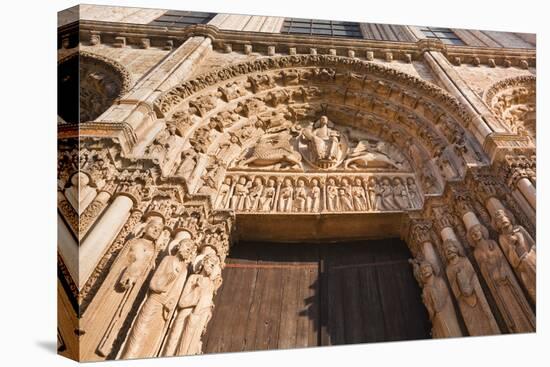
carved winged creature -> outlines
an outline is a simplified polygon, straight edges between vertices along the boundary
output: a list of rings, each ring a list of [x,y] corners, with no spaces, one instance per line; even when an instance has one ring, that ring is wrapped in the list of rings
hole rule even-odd
[[[403,163],[391,158],[386,152],[385,142],[378,142],[374,148],[368,140],[360,140],[348,155],[347,159],[343,162],[346,169],[350,168],[354,169],[367,168],[371,168],[392,167],[399,170],[399,169],[403,168]]]
[[[292,136],[288,131],[284,131],[276,133],[270,134],[262,136],[253,149],[251,156],[240,162],[239,166],[250,167],[248,166],[271,168],[279,169],[280,168],[289,168],[293,169],[302,167],[301,156],[292,146],[290,141]]]

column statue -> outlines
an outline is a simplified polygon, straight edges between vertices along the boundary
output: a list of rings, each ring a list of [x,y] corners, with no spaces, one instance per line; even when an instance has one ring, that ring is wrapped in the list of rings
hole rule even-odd
[[[489,335],[500,334],[500,331],[491,311],[473,267],[470,262],[460,251],[458,243],[452,239],[448,239],[444,241],[444,253],[447,261],[446,272],[452,290],[456,298],[463,317],[470,335]]]

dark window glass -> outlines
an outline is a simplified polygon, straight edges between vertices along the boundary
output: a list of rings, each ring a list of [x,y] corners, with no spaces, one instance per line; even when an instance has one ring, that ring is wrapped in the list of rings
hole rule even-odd
[[[362,38],[362,35],[360,30],[359,23],[324,20],[305,19],[297,18],[285,18],[281,32],[289,34],[301,34],[314,35],[339,37]]]
[[[150,23],[152,25],[168,26],[183,27],[196,24],[206,24],[217,14],[213,13],[196,12],[186,11],[174,11],[170,10],[161,16]]]
[[[428,27],[420,27],[420,31],[428,38],[433,38],[441,40],[443,43],[451,45],[464,45],[464,43],[452,30],[448,28]]]

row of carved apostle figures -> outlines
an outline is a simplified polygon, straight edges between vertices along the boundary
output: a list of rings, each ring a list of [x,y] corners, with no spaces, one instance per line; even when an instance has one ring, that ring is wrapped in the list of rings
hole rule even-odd
[[[367,211],[386,211],[412,209],[421,208],[421,198],[413,177],[364,177],[360,176],[352,177],[329,177],[325,180],[317,177],[269,177],[227,176],[221,186],[215,204],[217,208],[230,209],[240,212],[292,212],[315,213],[323,211],[334,212]]]

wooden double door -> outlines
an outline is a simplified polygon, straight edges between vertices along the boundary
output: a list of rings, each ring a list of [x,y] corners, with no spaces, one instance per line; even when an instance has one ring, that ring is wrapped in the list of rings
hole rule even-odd
[[[407,261],[410,255],[406,245],[398,239],[327,244],[291,244],[242,242],[233,247],[223,273],[223,283],[215,298],[215,308],[206,333],[203,338],[203,352],[208,353],[275,349],[429,338],[430,324],[427,313],[421,301],[421,291],[413,276],[411,268]]]

